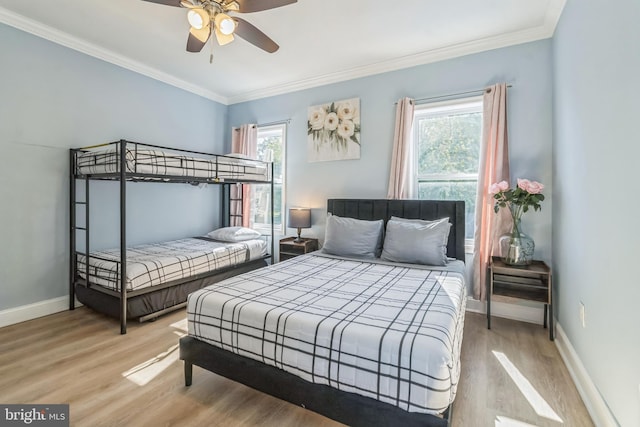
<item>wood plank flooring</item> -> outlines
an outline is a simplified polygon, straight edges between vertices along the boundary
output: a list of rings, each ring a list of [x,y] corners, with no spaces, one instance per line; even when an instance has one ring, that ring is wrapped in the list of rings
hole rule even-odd
[[[335,426],[340,424],[322,416],[256,391],[196,367],[192,387],[184,387],[182,364],[178,359],[177,340],[187,331],[184,310],[164,316],[152,323],[130,323],[127,335],[120,336],[117,322],[83,307],[0,329],[0,403],[70,403],[71,426]],[[553,343],[548,340],[547,330],[539,326],[497,318],[492,321],[492,330],[486,330],[485,316],[467,312],[462,353],[462,371],[453,413],[453,426],[537,427],[556,426],[592,426],[590,418]]]

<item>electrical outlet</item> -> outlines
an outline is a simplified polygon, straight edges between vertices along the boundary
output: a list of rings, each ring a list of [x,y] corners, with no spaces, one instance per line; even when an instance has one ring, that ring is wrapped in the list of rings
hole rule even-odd
[[[586,326],[586,319],[585,306],[583,302],[581,301],[580,300],[579,313],[581,324],[581,325],[584,329]]]

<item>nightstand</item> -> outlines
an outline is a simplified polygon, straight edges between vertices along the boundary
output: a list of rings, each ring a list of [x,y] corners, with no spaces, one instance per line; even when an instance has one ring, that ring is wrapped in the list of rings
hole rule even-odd
[[[318,250],[318,239],[312,238],[302,238],[302,242],[295,242],[296,237],[289,237],[279,240],[279,252],[280,253],[279,260],[282,261],[301,255]]]
[[[543,322],[545,329],[549,323],[549,339],[554,341],[553,300],[552,278],[550,267],[543,262],[534,260],[530,265],[516,267],[504,263],[500,258],[494,256],[491,260],[488,270],[486,299],[487,297],[487,315],[488,329],[491,329],[491,297],[498,295],[539,302],[544,304],[544,317]]]

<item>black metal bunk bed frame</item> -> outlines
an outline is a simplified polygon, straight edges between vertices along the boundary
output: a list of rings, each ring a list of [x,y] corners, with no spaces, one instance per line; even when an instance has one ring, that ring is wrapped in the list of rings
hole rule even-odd
[[[119,291],[96,287],[106,294],[119,298],[120,304],[119,316],[121,334],[126,334],[127,320],[127,298],[178,285],[185,282],[227,272],[239,267],[234,266],[173,281],[160,285],[128,292],[126,284],[126,259],[126,181],[140,182],[185,183],[195,185],[203,183],[222,185],[221,198],[221,220],[225,226],[230,224],[232,202],[242,202],[242,191],[238,191],[240,199],[232,198],[230,185],[241,184],[270,184],[270,202],[271,220],[270,253],[259,260],[269,258],[274,263],[274,194],[273,163],[257,161],[268,166],[269,181],[260,180],[224,178],[218,176],[220,158],[230,158],[228,156],[141,143],[123,140],[97,145],[70,149],[70,266],[69,310],[75,310],[75,285],[79,284],[89,287],[90,253],[90,217],[89,213],[90,189],[90,180],[110,180],[119,182],[120,232],[120,259],[117,274],[119,281]],[[129,145],[133,145],[133,157],[137,160],[139,147],[169,151],[177,156],[193,155],[206,156],[215,163],[215,177],[180,176],[137,172],[137,161],[132,172],[127,169],[127,154]],[[78,166],[78,154],[105,147],[115,146],[117,163],[115,172],[93,173],[81,173]],[[78,231],[84,232],[85,236],[85,279],[78,277],[77,257],[79,253],[76,248]],[[85,181],[84,201],[77,201],[76,182],[79,178]],[[77,225],[76,209],[78,205],[85,207],[85,223],[83,227]],[[140,319],[142,321],[185,306],[186,302],[162,310]]]

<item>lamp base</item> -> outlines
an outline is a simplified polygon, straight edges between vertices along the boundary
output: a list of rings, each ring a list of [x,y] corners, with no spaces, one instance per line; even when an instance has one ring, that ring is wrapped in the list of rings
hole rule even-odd
[[[304,239],[302,239],[300,235],[301,235],[301,228],[297,228],[297,238],[293,240],[296,243],[300,243],[304,241]]]

